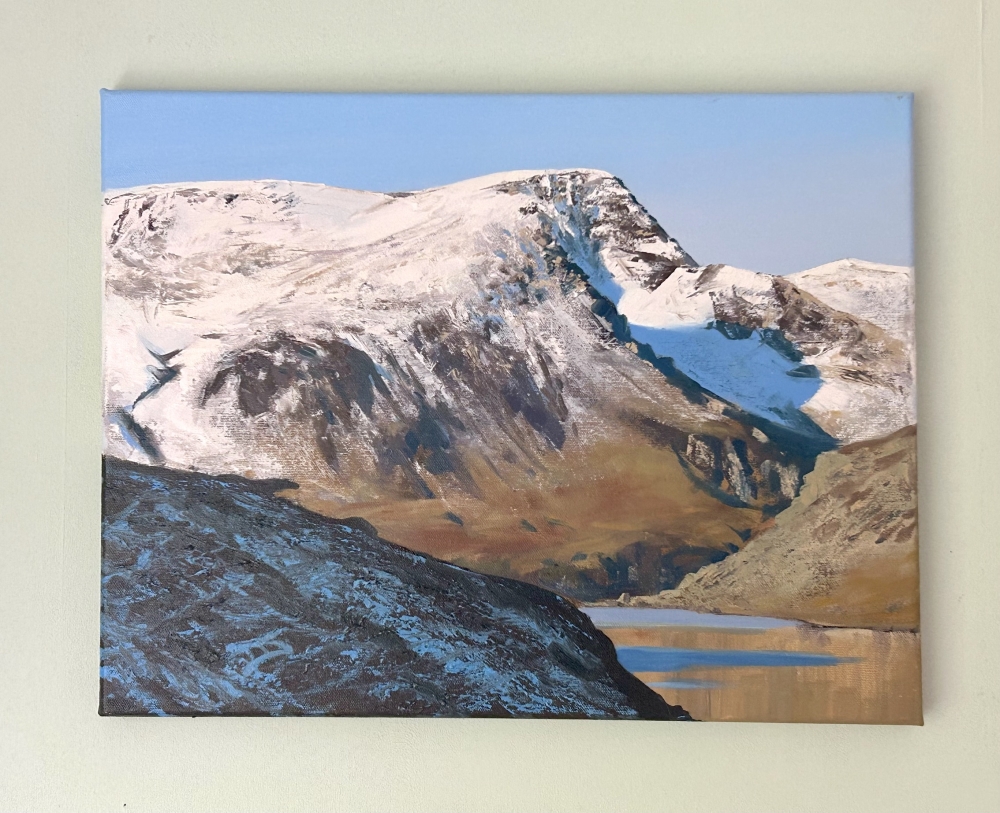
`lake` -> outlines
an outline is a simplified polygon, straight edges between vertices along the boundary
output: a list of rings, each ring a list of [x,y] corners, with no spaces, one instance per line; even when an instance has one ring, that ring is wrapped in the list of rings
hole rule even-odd
[[[918,724],[922,722],[919,633],[883,632],[864,629],[820,628],[799,622],[768,618],[706,614],[677,610],[619,607],[586,607],[582,608],[615,645],[621,663],[672,704],[679,704],[700,721],[749,721]]]

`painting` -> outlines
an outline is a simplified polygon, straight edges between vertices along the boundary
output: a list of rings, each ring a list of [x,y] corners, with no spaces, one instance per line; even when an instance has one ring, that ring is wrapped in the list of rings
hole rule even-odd
[[[921,710],[916,503],[916,438],[910,96],[894,94],[677,96],[663,95],[350,95],[104,91],[102,95],[103,461],[100,711],[103,715],[454,716],[920,724]]]

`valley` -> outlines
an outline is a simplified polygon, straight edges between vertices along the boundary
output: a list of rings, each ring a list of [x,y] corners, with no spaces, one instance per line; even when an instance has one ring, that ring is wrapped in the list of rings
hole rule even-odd
[[[704,566],[728,560],[792,504],[818,456],[842,443],[877,438],[912,423],[912,359],[896,321],[875,322],[838,310],[781,278],[720,265],[698,266],[615,177],[595,170],[507,173],[420,192],[390,195],[276,181],[150,187],[109,195],[105,207],[106,265],[106,453],[124,460],[254,479],[284,478],[298,485],[285,496],[329,517],[359,516],[392,541],[487,573],[517,577],[585,602],[667,592]]]

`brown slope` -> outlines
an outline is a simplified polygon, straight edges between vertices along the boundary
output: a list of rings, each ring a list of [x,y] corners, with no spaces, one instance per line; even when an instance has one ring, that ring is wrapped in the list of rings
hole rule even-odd
[[[792,506],[777,517],[772,527],[750,541],[742,551],[686,577],[676,590],[663,591],[657,597],[632,599],[633,604],[684,608],[698,611],[759,615],[798,619],[821,625],[896,630],[917,630],[919,623],[916,518],[916,427],[908,427],[885,438],[859,443],[821,455]]]

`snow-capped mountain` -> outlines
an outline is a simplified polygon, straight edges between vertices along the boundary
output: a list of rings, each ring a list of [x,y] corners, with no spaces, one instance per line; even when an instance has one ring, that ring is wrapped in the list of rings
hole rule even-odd
[[[855,259],[844,259],[786,276],[796,287],[836,309],[855,316],[879,326],[893,337],[912,344],[914,336],[914,294],[912,269],[908,267],[878,264]]]
[[[145,187],[111,194],[105,200],[105,364],[106,452],[113,456],[218,474],[291,478],[303,485],[300,501],[329,512],[353,505],[389,538],[454,559],[481,560],[501,537],[508,550],[492,567],[522,574],[545,558],[543,583],[568,585],[596,561],[595,590],[617,590],[619,575],[630,585],[645,547],[611,566],[607,555],[641,543],[661,552],[648,567],[658,587],[744,540],[762,514],[788,505],[816,454],[838,443],[883,435],[913,422],[911,358],[902,338],[781,278],[718,265],[699,267],[612,175],[592,170],[505,173],[414,193],[382,194],[271,180]],[[666,549],[683,552],[686,564],[660,557]]]

